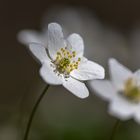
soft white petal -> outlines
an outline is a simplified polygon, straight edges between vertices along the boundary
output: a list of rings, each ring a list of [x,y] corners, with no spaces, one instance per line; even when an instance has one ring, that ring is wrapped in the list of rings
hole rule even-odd
[[[65,41],[63,35],[62,29],[60,25],[56,23],[50,23],[48,26],[48,47],[49,53],[52,59],[54,60],[56,56],[57,51],[61,48],[64,47],[66,47]]]
[[[106,100],[112,100],[112,98],[114,98],[117,93],[111,82],[107,80],[93,80],[89,82],[91,89],[93,89],[95,92],[95,94]]]
[[[134,77],[137,81],[137,85],[140,86],[140,69],[138,70],[134,73]]]
[[[121,64],[116,60],[112,58],[113,59],[109,59],[109,63],[110,73],[111,78],[117,89],[119,90],[123,89],[123,87],[125,80],[126,80],[130,77],[132,76],[132,72],[127,68]]]
[[[109,106],[109,113],[114,116],[122,120],[127,120],[133,117],[133,115],[137,105],[135,103],[131,102],[126,99],[122,97],[120,96],[122,95],[115,94],[118,95],[114,98],[113,99],[110,103]]]
[[[135,115],[134,118],[135,121],[140,124],[140,115]]]
[[[63,85],[64,87],[75,95],[80,98],[85,98],[89,96],[89,92],[85,84],[81,82],[70,77],[71,78],[69,78],[66,80],[64,80]]]
[[[75,34],[71,34],[67,39],[68,43],[69,43],[68,47],[71,47],[69,49],[73,50],[71,51],[76,51],[76,57],[82,57],[84,52],[84,43],[82,38],[79,34],[73,33]]]
[[[48,56],[45,48],[42,44],[36,43],[30,43],[29,45],[29,49],[35,57],[36,59],[42,63],[46,62],[44,61],[49,61],[50,60]]]
[[[140,123],[140,102],[137,106],[137,110],[136,108],[134,115],[134,118],[136,122]]]
[[[71,76],[79,80],[86,80],[99,79],[103,79],[105,75],[104,68],[98,64],[94,62],[90,61],[86,61],[84,62],[79,64],[78,69],[76,69],[71,72]]]
[[[19,31],[17,38],[18,36],[18,40],[22,43],[26,45],[30,45],[28,44],[34,42],[36,43],[39,43],[45,45],[46,48],[47,46],[47,36],[44,34],[39,33],[33,30],[24,30],[20,32]]]
[[[62,78],[59,76],[54,72],[52,67],[50,66],[51,62],[47,61],[47,62],[43,64],[40,70],[40,74],[44,81],[49,84],[52,85],[61,85],[62,83]]]
[[[140,78],[140,69],[138,70],[133,74],[137,77]]]

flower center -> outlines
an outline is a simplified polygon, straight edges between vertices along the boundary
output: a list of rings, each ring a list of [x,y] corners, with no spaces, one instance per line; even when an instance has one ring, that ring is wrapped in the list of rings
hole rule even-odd
[[[78,69],[78,66],[81,60],[81,58],[76,58],[76,52],[74,51],[69,51],[67,48],[67,47],[63,48],[62,48],[57,52],[55,61],[52,63],[54,63],[56,67],[55,66],[56,70],[54,70],[60,74],[63,74],[65,78],[66,77],[69,77],[70,72],[74,70],[74,69]]]
[[[137,81],[134,79],[130,78],[126,80],[124,84],[124,89],[123,94],[129,99],[134,102],[140,102],[140,88],[137,84]]]

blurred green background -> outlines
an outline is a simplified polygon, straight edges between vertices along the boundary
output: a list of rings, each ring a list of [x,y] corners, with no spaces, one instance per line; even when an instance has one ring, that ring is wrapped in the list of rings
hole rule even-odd
[[[108,69],[107,64],[108,58],[113,57],[117,58],[122,63],[130,68],[130,69],[135,70],[140,67],[140,58],[139,54],[140,50],[140,13],[140,0],[116,0],[118,1],[105,0],[54,0],[1,0],[0,4],[0,65],[1,63],[0,72],[0,140],[22,140],[29,115],[34,104],[43,89],[45,84],[38,74],[40,66],[32,57],[24,45],[18,42],[17,37],[18,32],[24,29],[33,29],[41,32],[42,29],[46,27],[49,22],[59,22],[63,27],[66,35],[73,32],[80,33],[84,39],[85,45],[85,56],[97,62],[106,68],[106,76],[108,79]],[[31,130],[29,140],[108,140],[109,138],[116,119],[108,114],[107,107],[107,103],[95,96],[93,90],[87,99],[81,100],[70,93],[60,86],[51,86],[51,87],[40,105],[35,116]],[[140,126],[132,120],[128,121],[122,122],[116,135],[116,140],[121,140],[125,139],[130,140],[140,140]]]

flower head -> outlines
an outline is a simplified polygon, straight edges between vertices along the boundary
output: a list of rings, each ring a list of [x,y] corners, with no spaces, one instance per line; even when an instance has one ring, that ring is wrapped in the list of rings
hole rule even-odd
[[[30,43],[29,48],[36,58],[41,62],[42,66],[40,70],[40,74],[46,83],[54,85],[62,85],[67,89],[77,96],[81,98],[86,98],[89,94],[88,90],[83,81],[94,79],[100,79],[104,78],[104,68],[99,65],[93,62],[88,60],[83,56],[84,50],[84,44],[82,38],[77,34],[72,34],[66,39],[64,39],[62,29],[60,25],[56,23],[52,23],[48,25],[47,40],[47,50],[42,44],[38,43]]]
[[[109,112],[110,114],[119,118],[123,120],[127,120],[128,119],[133,118],[138,122],[140,123],[140,70],[139,70],[134,73],[132,73],[129,69],[125,67],[116,60],[114,59],[110,59],[109,62],[110,74],[111,78],[110,82],[109,80],[97,81],[93,81],[90,83],[97,93],[97,95],[101,96],[104,99],[108,101],[109,101]]]

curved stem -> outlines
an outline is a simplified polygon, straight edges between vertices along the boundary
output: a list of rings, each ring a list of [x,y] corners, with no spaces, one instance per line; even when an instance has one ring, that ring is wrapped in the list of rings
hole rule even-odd
[[[49,85],[47,85],[40,96],[39,97],[37,101],[34,106],[29,118],[26,129],[25,133],[24,138],[23,140],[27,140],[28,138],[28,137],[30,130],[33,119],[35,114],[40,102],[44,96],[49,87]]]
[[[115,135],[121,122],[119,119],[117,119],[115,124],[112,130],[112,131],[111,135],[110,140],[114,140]]]

